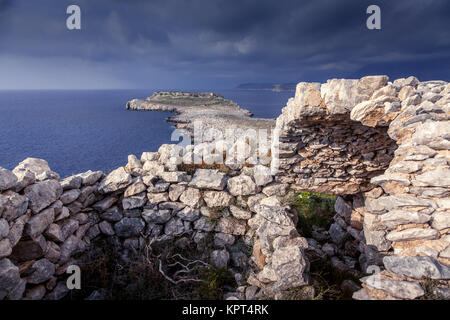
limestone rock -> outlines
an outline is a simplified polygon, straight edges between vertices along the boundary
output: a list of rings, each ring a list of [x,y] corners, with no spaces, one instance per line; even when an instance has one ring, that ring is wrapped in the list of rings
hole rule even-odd
[[[365,278],[364,283],[371,287],[376,289],[385,291],[399,298],[406,299],[414,299],[421,296],[425,294],[423,288],[418,283],[406,282],[408,281],[389,280],[381,279],[378,274]]]
[[[59,199],[62,194],[63,190],[59,182],[55,180],[45,180],[29,186],[25,188],[24,192],[25,196],[29,199],[29,208],[34,212],[32,213],[37,213],[44,209],[50,205],[54,202]]]
[[[215,267],[220,268],[227,268],[229,260],[230,260],[230,256],[227,250],[225,249],[221,249],[223,250],[215,250],[211,252],[211,256],[210,257],[212,262]]]
[[[24,214],[27,210],[29,202],[27,197],[18,194],[12,191],[7,191],[0,196],[0,200],[3,204],[3,212],[2,217],[8,221],[12,221],[18,218]]]
[[[191,207],[194,208],[199,208],[202,202],[201,194],[199,190],[194,188],[189,187],[182,193],[180,197],[180,201],[186,205]]]
[[[0,192],[6,190],[11,189],[16,186],[16,185],[18,181],[17,176],[12,172],[8,170],[1,167],[0,168]]]
[[[197,169],[189,185],[189,186],[201,189],[207,189],[216,190],[220,191],[224,189],[227,181],[226,175],[218,170],[201,169]]]
[[[429,257],[409,256],[387,256],[383,258],[384,267],[389,270],[399,275],[402,275],[421,280],[422,279],[428,277],[432,279],[450,279],[450,267],[441,263],[434,259]]]
[[[103,193],[109,193],[124,189],[132,183],[132,178],[130,174],[122,167],[120,167],[111,172],[105,179],[101,181],[99,187],[99,191]]]
[[[77,200],[81,193],[81,191],[77,189],[73,189],[65,192],[61,195],[60,199],[63,204],[67,204],[71,203],[76,200]]]
[[[234,196],[238,196],[240,195],[242,196],[256,194],[257,192],[257,187],[255,183],[252,179],[251,177],[244,175],[240,175],[229,179],[227,184],[229,192]]]
[[[205,200],[207,206],[211,208],[214,207],[226,207],[230,205],[233,199],[233,198],[228,192],[224,191],[205,191],[203,195],[203,199]]]
[[[27,270],[27,282],[33,284],[39,284],[44,282],[48,280],[52,277],[55,272],[55,265],[46,259],[45,258],[37,261],[33,264],[29,270]]]
[[[145,223],[139,218],[123,218],[123,219],[114,225],[114,227],[116,234],[120,237],[126,238],[135,237],[139,236],[141,231],[143,231],[144,226],[145,228]]]
[[[36,238],[37,236],[41,235],[54,220],[55,216],[54,215],[54,210],[53,208],[49,208],[30,218],[26,225],[25,226],[24,233],[32,238]]]
[[[5,259],[0,259],[0,292],[4,291],[7,293],[11,290],[16,287],[20,280],[19,271],[18,267],[16,267],[9,259],[3,258]]]
[[[83,186],[91,186],[98,182],[104,175],[105,174],[101,171],[94,171],[88,170],[87,172],[81,173],[75,176],[81,177]]]
[[[387,234],[386,239],[390,241],[401,241],[422,240],[429,240],[436,239],[439,237],[439,233],[436,229],[432,229],[412,228],[400,231],[393,231]]]
[[[77,175],[73,175],[75,176],[70,176],[66,178],[61,181],[61,185],[64,191],[70,190],[73,189],[80,189],[82,184],[82,177]]]
[[[23,161],[19,163],[17,167],[14,168],[13,172],[18,172],[22,171],[21,175],[24,175],[23,171],[29,171],[34,174],[36,180],[41,181],[49,179],[54,179],[59,180],[59,175],[51,170],[46,161],[42,159],[32,158],[28,158]]]
[[[268,184],[273,181],[273,177],[272,177],[270,168],[260,165],[258,165],[253,168],[254,173],[254,179],[257,185],[260,186],[264,186]]]

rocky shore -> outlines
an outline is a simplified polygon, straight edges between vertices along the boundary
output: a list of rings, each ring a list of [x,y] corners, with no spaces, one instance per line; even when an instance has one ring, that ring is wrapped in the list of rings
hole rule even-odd
[[[247,129],[270,129],[274,127],[275,123],[274,119],[253,118],[251,112],[245,109],[240,108],[236,103],[225,98],[218,94],[212,93],[172,92],[156,92],[145,100],[133,99],[126,104],[127,110],[152,111],[166,111],[175,113],[175,115],[168,118],[168,121],[174,123],[176,128],[184,130],[192,135],[193,133],[193,121],[202,121],[203,128],[214,128],[219,130],[240,128]]]

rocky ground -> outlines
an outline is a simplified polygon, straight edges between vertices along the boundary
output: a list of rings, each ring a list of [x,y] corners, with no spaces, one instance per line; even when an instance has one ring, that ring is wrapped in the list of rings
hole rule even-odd
[[[186,130],[189,134],[193,135],[193,121],[202,121],[203,128],[214,128],[222,131],[226,129],[240,128],[245,130],[250,129],[271,129],[275,124],[275,120],[271,119],[253,118],[251,112],[241,108],[234,102],[224,98],[220,95],[212,93],[169,92],[156,92],[151,96],[144,100],[134,99],[127,103],[126,109],[133,110],[167,111],[176,113],[176,115],[169,117],[168,121],[174,123],[176,128]]]

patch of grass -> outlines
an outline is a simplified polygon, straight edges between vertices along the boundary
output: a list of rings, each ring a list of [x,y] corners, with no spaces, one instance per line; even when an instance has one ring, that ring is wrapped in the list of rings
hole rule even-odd
[[[436,288],[441,284],[440,281],[429,278],[425,278],[422,282],[422,286],[425,292],[423,296],[418,299],[421,300],[448,300],[440,295],[433,292],[435,288]]]
[[[314,226],[322,227],[328,229],[332,223],[332,219],[335,213],[334,206],[336,199],[335,195],[306,192],[299,192],[294,195],[291,201],[291,206],[296,209],[299,217],[297,228],[300,234],[306,237],[310,237]]]

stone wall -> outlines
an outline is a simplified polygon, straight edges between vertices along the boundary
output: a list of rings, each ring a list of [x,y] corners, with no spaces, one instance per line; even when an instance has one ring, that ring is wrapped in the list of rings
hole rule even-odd
[[[371,76],[357,80],[333,79],[324,84],[299,82],[294,98],[289,100],[276,124],[280,132],[280,151],[273,153],[271,165],[277,164],[281,170],[273,177],[269,167],[259,165],[250,167],[226,161],[221,165],[189,165],[194,157],[223,153],[224,140],[186,147],[181,165],[173,159],[175,145],[164,145],[156,152],[144,152],[140,159],[130,154],[127,165],[107,174],[90,171],[62,179],[50,169],[44,160],[28,158],[11,171],[0,168],[0,299],[62,299],[68,292],[65,281],[67,265],[75,264],[99,237],[113,238],[122,256],[146,245],[149,237],[162,241],[186,237],[196,243],[205,260],[219,267],[226,267],[234,274],[238,288],[236,292],[228,292],[224,298],[250,299],[263,296],[278,297],[281,291],[310,284],[309,257],[330,259],[333,268],[358,276],[377,271],[374,275],[362,278],[362,288],[350,283],[355,299],[414,299],[426,294],[427,278],[432,279],[434,294],[448,297],[450,273],[450,181],[449,156],[450,138],[450,84],[441,81],[421,82],[413,77],[392,82],[385,76]],[[305,239],[296,231],[297,215],[287,201],[291,193],[298,190],[337,194],[334,221],[328,231],[315,226],[311,238]],[[213,242],[208,252],[202,245],[207,238]],[[236,148],[240,142],[227,148]]]
[[[161,242],[186,238],[197,243],[197,248],[205,261],[219,267],[228,268],[236,278],[237,292],[227,292],[226,297],[243,299],[254,298],[256,294],[266,294],[258,289],[267,286],[267,293],[278,289],[307,283],[304,276],[308,263],[302,251],[308,243],[297,234],[290,210],[280,204],[279,198],[287,193],[287,187],[274,182],[269,168],[261,166],[225,170],[194,168],[189,172],[179,171],[177,166],[169,161],[174,145],[162,145],[158,152],[145,152],[140,159],[130,154],[127,166],[118,168],[107,175],[99,171],[95,172],[90,171],[62,179],[52,171],[45,160],[29,158],[20,163],[13,171],[0,169],[0,299],[62,299],[69,291],[66,284],[68,266],[77,264],[98,237],[110,238],[121,256],[137,251],[147,245],[149,238]],[[262,270],[258,275],[251,271],[254,286],[248,285],[246,281],[251,269]],[[258,237],[260,245],[253,249],[253,237]],[[213,241],[206,250],[204,240]],[[288,264],[280,264],[280,255]],[[252,251],[258,259],[252,258]],[[278,241],[274,249],[273,241]]]
[[[280,131],[280,171],[275,181],[293,184],[296,189],[341,195],[336,202],[336,216],[330,230],[317,234],[316,239],[331,239],[322,248],[316,243],[316,251],[328,251],[334,265],[347,267],[337,259],[339,249],[346,262],[351,252],[355,253],[362,271],[379,266],[382,272],[362,279],[364,288],[353,295],[357,299],[413,299],[424,295],[425,279],[430,278],[435,280],[434,293],[449,297],[450,262],[449,258],[450,246],[450,171],[449,167],[450,127],[450,84],[443,81],[420,82],[413,77],[392,82],[385,76],[369,76],[358,80],[332,79],[325,84],[311,83],[298,83],[295,98],[291,98],[277,120],[277,127]]]

